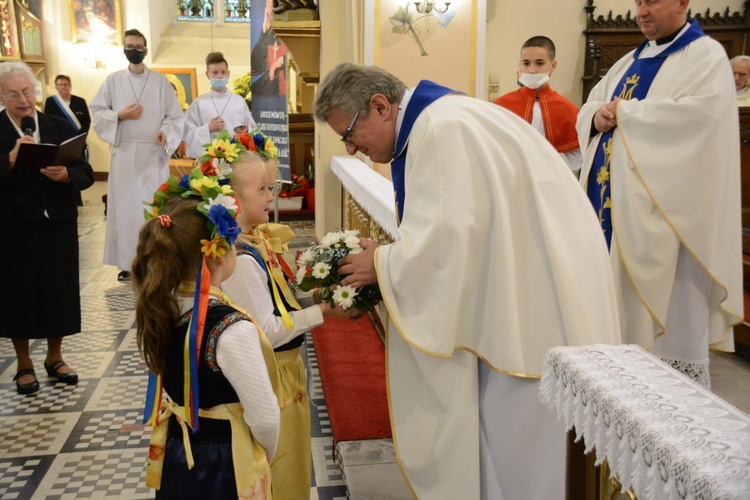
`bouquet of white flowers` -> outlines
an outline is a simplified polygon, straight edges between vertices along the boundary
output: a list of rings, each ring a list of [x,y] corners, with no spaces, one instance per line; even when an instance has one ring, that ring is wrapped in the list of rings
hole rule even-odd
[[[359,231],[355,230],[331,232],[324,236],[320,245],[313,244],[300,255],[297,262],[296,284],[305,292],[316,288],[320,289],[320,300],[346,309],[354,307],[363,311],[371,311],[382,298],[379,288],[376,284],[358,288],[340,284],[344,277],[337,273],[338,261],[347,255],[359,253],[364,250],[360,245]]]

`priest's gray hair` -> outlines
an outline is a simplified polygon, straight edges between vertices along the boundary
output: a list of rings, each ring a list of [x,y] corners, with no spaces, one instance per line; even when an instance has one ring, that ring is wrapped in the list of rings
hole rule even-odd
[[[336,108],[352,115],[359,112],[363,119],[368,114],[370,97],[376,94],[383,94],[391,104],[399,104],[406,90],[406,85],[398,78],[379,67],[359,65],[351,63],[340,63],[325,77],[317,93],[313,112],[316,119],[325,123]]]
[[[4,83],[7,78],[15,74],[22,74],[28,77],[31,85],[35,88],[39,85],[39,83],[35,75],[31,69],[26,63],[18,61],[13,61],[11,62],[5,62],[0,65],[0,86]]]
[[[745,62],[750,63],[750,56],[744,55],[739,55],[734,57],[729,61],[732,67],[736,65],[741,62]]]

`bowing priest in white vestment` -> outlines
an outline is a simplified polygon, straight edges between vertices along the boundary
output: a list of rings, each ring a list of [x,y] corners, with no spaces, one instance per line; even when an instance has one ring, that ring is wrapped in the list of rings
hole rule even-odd
[[[588,202],[564,161],[546,139],[514,113],[488,102],[471,98],[426,80],[410,90],[396,77],[379,68],[342,63],[326,76],[317,94],[314,115],[341,135],[348,153],[362,152],[375,162],[391,164],[399,226],[399,241],[382,247],[363,239],[364,253],[346,257],[338,272],[351,275],[343,282],[357,287],[378,282],[389,314],[387,337],[387,381],[394,440],[400,467],[415,497],[430,499],[547,499],[564,497],[565,426],[539,402],[538,389],[544,354],[554,346],[620,342],[614,290],[605,242]]]
[[[201,95],[192,102],[186,114],[184,141],[186,145],[186,155],[192,158],[200,158],[205,152],[204,145],[210,142],[213,136],[219,133],[223,130],[227,130],[232,137],[235,133],[252,131],[256,126],[245,100],[240,96],[229,91],[227,87],[230,74],[228,63],[221,52],[212,52],[207,55],[206,60],[207,71],[206,76],[210,80],[211,88],[208,93]]]
[[[137,29],[125,31],[124,52],[129,64],[127,68],[109,75],[89,106],[94,118],[93,127],[100,139],[110,144],[111,159],[108,180],[106,236],[104,258],[104,264],[115,265],[121,270],[117,279],[124,281],[129,279],[131,263],[135,255],[139,230],[144,222],[144,201],[151,201],[154,192],[169,176],[168,159],[181,143],[184,126],[184,116],[172,86],[165,76],[147,68],[143,61],[148,51],[145,37]]]
[[[733,350],[732,326],[743,321],[740,184],[740,156],[738,114],[732,73],[724,47],[704,33],[696,21],[687,22],[688,0],[661,0],[654,2],[636,1],[636,21],[647,39],[634,51],[621,58],[591,91],[587,102],[580,111],[577,124],[580,145],[585,151],[580,179],[594,207],[610,249],[610,259],[614,277],[624,343],[637,343],[695,380],[710,387],[708,349]]]

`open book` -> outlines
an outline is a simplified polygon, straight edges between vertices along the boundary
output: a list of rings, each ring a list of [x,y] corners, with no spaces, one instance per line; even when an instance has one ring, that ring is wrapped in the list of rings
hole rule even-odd
[[[14,170],[21,171],[36,171],[49,166],[67,165],[71,162],[81,158],[86,142],[87,133],[85,132],[64,141],[59,145],[42,143],[38,144],[32,144],[22,143],[19,148],[18,154],[14,166]]]

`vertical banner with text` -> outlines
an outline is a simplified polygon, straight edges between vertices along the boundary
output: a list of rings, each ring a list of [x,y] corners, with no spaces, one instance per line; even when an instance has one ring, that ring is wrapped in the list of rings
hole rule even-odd
[[[287,81],[286,66],[288,49],[282,40],[278,38],[271,26],[273,11],[273,0],[256,0],[251,3],[251,68],[252,110],[253,118],[262,131],[271,138],[279,149],[279,177],[287,182],[291,180],[287,103]]]

